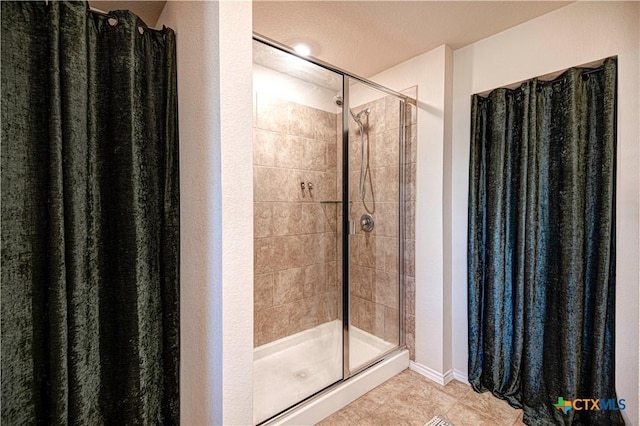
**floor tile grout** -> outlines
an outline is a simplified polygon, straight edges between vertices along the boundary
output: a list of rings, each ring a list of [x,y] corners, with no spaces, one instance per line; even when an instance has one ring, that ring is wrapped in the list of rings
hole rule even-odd
[[[389,416],[398,415],[397,422],[423,425],[436,415],[440,415],[449,420],[456,417],[456,408],[466,411],[468,415],[495,426],[518,426],[522,413],[520,412],[510,423],[505,416],[497,418],[479,407],[488,403],[491,410],[495,409],[494,401],[488,398],[485,402],[477,401],[470,405],[469,397],[484,398],[470,393],[474,391],[464,383],[456,381],[452,384],[443,386],[409,370],[405,370],[332,415],[321,422],[322,426],[336,426],[345,424],[354,425],[375,425],[388,420]],[[410,398],[415,402],[419,402],[421,398],[433,397],[433,405],[411,407],[400,397],[401,393]],[[376,390],[384,390],[385,385],[393,392],[376,394]],[[379,409],[374,411],[366,404],[377,404]],[[392,405],[398,410],[390,412]],[[426,418],[428,412],[435,413]],[[412,390],[407,393],[410,388],[416,388]],[[362,417],[365,412],[367,417]]]

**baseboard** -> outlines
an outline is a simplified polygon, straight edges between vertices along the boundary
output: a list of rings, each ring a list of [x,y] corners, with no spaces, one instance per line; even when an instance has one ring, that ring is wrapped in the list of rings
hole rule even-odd
[[[411,370],[416,372],[441,385],[445,385],[449,382],[455,378],[453,370],[449,370],[443,374],[436,371],[428,367],[414,361],[411,361],[409,367]]]
[[[461,382],[465,384],[469,384],[468,376],[467,373],[457,369],[453,369],[452,374],[453,372],[453,378],[456,380]]]

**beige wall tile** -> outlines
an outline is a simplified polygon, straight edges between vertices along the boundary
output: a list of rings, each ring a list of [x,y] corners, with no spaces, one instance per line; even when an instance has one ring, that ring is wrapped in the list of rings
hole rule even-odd
[[[407,333],[405,336],[405,343],[409,352],[410,360],[415,360],[415,332],[411,334]]]
[[[303,169],[303,145],[300,139],[291,136],[287,136],[280,140],[280,144],[275,145],[274,162],[275,166],[281,168],[288,168]]]
[[[317,294],[326,292],[326,263],[319,263],[307,266],[303,268],[304,283],[303,292],[305,298],[317,295]]]
[[[373,178],[374,176],[374,184],[377,188],[375,193],[377,202],[398,202],[399,196],[399,175],[397,167],[383,167],[374,169]]]
[[[337,292],[341,291],[341,287],[337,284],[342,280],[341,273],[341,268],[339,268],[339,260],[334,262],[328,262],[326,268],[327,279],[326,283],[327,285],[326,292]]]
[[[276,306],[302,299],[304,294],[304,278],[303,269],[299,268],[287,269],[289,270],[279,271],[274,273],[273,300],[274,306]]]
[[[295,136],[301,136],[306,138],[313,139],[314,137],[313,123],[315,114],[314,113],[314,109],[303,105],[292,103],[288,103],[289,134]]]
[[[326,152],[326,167],[328,171],[336,172],[338,166],[337,153],[338,149],[338,145],[335,140],[333,141],[329,141],[325,144]]]
[[[370,333],[375,334],[376,316],[376,304],[368,300],[357,297],[352,297],[352,300],[357,301],[357,306],[354,306],[354,310],[358,312],[359,323],[353,323],[358,327]]]
[[[288,268],[299,268],[305,265],[305,241],[304,236],[298,235],[291,235],[284,238],[282,242],[285,248],[285,254],[281,262]]]
[[[399,342],[399,313],[398,309],[386,307],[388,306],[385,306],[381,308],[384,312],[384,330],[383,339],[388,342],[395,343]]]
[[[272,224],[272,203],[260,202],[254,202],[254,238],[259,238],[271,236]]]
[[[360,234],[358,235],[352,235],[350,240],[355,242],[356,252],[355,251],[356,258],[353,259],[355,263],[366,267],[373,268],[380,267],[379,260],[376,255],[378,244],[377,237],[369,234]]]
[[[385,131],[389,131],[391,129],[398,129],[400,122],[400,107],[402,103],[399,99],[394,96],[389,95],[384,97],[385,105]]]
[[[408,163],[415,163],[417,156],[417,125],[413,124],[413,125],[406,126],[405,141],[406,154],[405,161]]]
[[[274,256],[274,247],[270,238],[254,239],[254,273],[259,274],[274,271],[274,266],[272,263]]]
[[[405,194],[406,200],[411,201],[415,201],[416,181],[416,163],[410,163],[407,167],[405,178],[406,178],[406,185]]]
[[[291,304],[290,318],[291,324],[296,333],[313,327],[318,325],[318,319],[319,303],[317,295],[312,297],[305,298],[300,301]]]
[[[275,158],[276,146],[280,146],[286,139],[285,135],[259,129],[254,129],[253,160],[254,166],[266,166],[273,167],[275,164]]]
[[[323,243],[323,255],[322,262],[331,262],[336,260],[336,234],[332,232],[328,232],[330,233],[325,233],[321,234]]]
[[[415,201],[409,201],[405,203],[405,215],[406,213],[405,222],[405,238],[411,239],[415,239]]]
[[[302,214],[299,224],[298,233],[320,233],[330,230],[329,225],[325,216],[325,213],[321,204],[317,202],[308,202],[304,203],[300,203]]]
[[[288,114],[289,110],[289,103],[279,98],[263,93],[257,93],[256,127],[260,129],[273,131],[284,134],[288,133],[288,124],[289,118]]]
[[[264,274],[256,275],[254,279],[254,310],[259,311],[273,307],[273,274],[269,273],[270,274]]]
[[[399,291],[398,273],[390,273],[377,270],[375,272],[375,284],[374,301],[378,304],[397,309],[399,305],[399,301],[398,297]]]
[[[312,126],[315,139],[325,141],[331,141],[335,139],[336,135],[336,125],[337,119],[335,114],[320,110],[314,110]]]
[[[405,242],[404,270],[405,275],[415,277],[415,240],[411,240],[407,239]]]
[[[392,273],[398,273],[398,260],[399,252],[398,239],[390,237],[380,237],[381,242],[380,243],[383,248],[384,264],[381,259],[381,264],[384,265],[384,271]]]
[[[385,337],[385,330],[386,326],[383,306],[374,303],[374,310],[373,314],[374,320],[374,328],[372,333],[377,337],[384,339]]]
[[[289,187],[294,184],[290,180],[289,171],[285,169],[258,167],[254,167],[254,202],[271,201],[286,201],[289,197]]]
[[[260,311],[254,312],[254,346],[259,346],[270,342],[278,338],[283,337],[283,330],[286,330],[288,326],[288,317],[285,310],[282,306],[265,309]]]
[[[376,211],[374,215],[376,225],[374,229],[376,235],[381,236],[397,237],[399,230],[399,206],[397,202],[381,202],[376,204]]]
[[[324,224],[323,230],[327,232],[338,232],[341,228],[341,223],[338,222],[338,217],[337,217],[339,209],[341,209],[341,204],[335,203],[320,203],[319,206],[322,215],[321,217]]]
[[[415,330],[415,278],[411,277],[405,276],[405,312],[407,316],[405,323],[406,325],[406,330],[407,334],[414,334]]]
[[[337,292],[333,291],[335,292],[325,293],[318,296],[319,303],[318,312],[318,323],[321,324],[330,321],[332,321],[339,318],[338,313],[338,302],[340,299]]]
[[[303,153],[301,157],[302,161],[302,169],[309,170],[319,171],[323,172],[327,170],[326,151],[326,142],[321,140],[300,138],[301,144],[303,148]]]
[[[279,202],[273,202],[272,204],[272,217],[270,235],[294,235],[300,233],[300,225],[303,215],[301,203]]]
[[[396,128],[384,132],[371,139],[370,156],[370,161],[371,167],[377,168],[382,167],[392,167],[397,168],[400,160],[399,155],[399,130]]]
[[[350,270],[351,288],[351,294],[358,297],[372,301],[374,301],[375,269],[372,269],[356,265],[352,265]]]

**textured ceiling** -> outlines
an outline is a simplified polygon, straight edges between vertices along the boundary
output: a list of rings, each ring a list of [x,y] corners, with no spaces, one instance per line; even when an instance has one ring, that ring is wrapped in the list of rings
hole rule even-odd
[[[253,30],[258,33],[290,46],[297,42],[304,42],[312,48],[311,55],[363,77],[368,77],[445,43],[457,49],[564,6],[572,2],[548,1],[253,1]]]
[[[569,4],[571,1],[420,1],[273,1],[255,0],[253,4],[253,28],[256,32],[287,45],[302,41],[311,46],[313,56],[358,75],[369,77],[383,70],[443,44],[447,44],[456,49],[472,43]],[[149,26],[154,27],[166,1],[115,1],[89,0],[92,6],[105,11],[121,9],[128,9],[139,15]]]

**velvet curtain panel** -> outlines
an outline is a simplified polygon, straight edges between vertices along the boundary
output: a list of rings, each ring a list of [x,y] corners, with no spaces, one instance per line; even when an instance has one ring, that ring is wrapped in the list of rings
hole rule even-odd
[[[615,200],[616,146],[616,59],[607,59],[601,67],[593,70],[572,68],[553,81],[530,80],[514,90],[496,89],[486,97],[474,96],[472,102],[468,239],[469,381],[477,392],[489,391],[524,411],[524,421],[531,425],[569,424],[590,425],[624,424],[619,411],[569,409],[566,414],[554,406],[560,396],[567,402],[578,398],[615,399],[614,367],[615,359]]]
[[[131,12],[116,11],[117,24],[89,11],[85,2],[1,2],[2,55],[2,287],[2,424],[177,424],[179,420],[178,379],[179,309],[179,206],[175,36],[173,30],[152,31]]]

